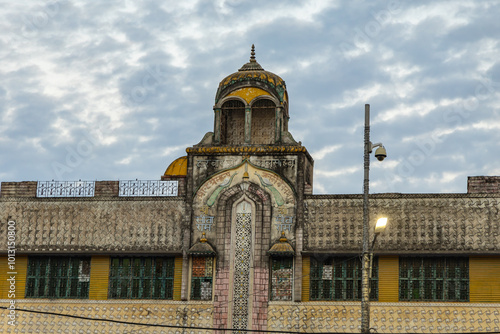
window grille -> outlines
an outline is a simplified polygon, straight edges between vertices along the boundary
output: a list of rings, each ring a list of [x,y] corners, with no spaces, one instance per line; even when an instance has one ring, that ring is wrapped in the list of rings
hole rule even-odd
[[[192,268],[191,291],[191,299],[196,300],[212,300],[213,270],[214,257],[192,257]]]
[[[362,292],[362,264],[359,257],[335,257],[322,260],[311,258],[310,277],[310,300],[328,300],[351,301],[361,300]],[[378,258],[374,256],[372,273],[370,295],[370,300],[378,300]]]
[[[270,100],[266,99],[262,99],[257,101],[252,105],[251,128],[251,138],[252,144],[272,144],[275,142],[276,112],[276,108],[275,104]]]
[[[64,298],[87,299],[89,295],[90,267],[90,257],[65,257],[43,256],[29,256],[28,263],[26,297],[41,298]]]
[[[272,258],[272,262],[271,293],[271,300],[292,301],[293,270],[293,257],[282,257],[280,258]]]
[[[252,109],[265,109],[266,111],[273,112],[275,111],[276,106],[273,101],[272,101],[268,99],[262,99],[257,101],[252,105]]]
[[[239,140],[243,139],[243,133],[239,134],[239,136],[234,132],[239,130],[244,132],[244,122],[245,104],[238,100],[230,100],[225,102],[222,106],[221,111],[221,122],[220,126],[221,136],[221,144],[231,144],[235,139],[235,135]],[[240,129],[234,129],[235,125],[236,126],[235,121]],[[238,124],[242,122],[242,124]]]
[[[400,257],[399,262],[400,273],[399,274],[399,297],[400,301],[469,301],[469,262],[467,257]]]
[[[174,258],[170,257],[116,257],[111,259],[111,263],[109,283],[109,298],[118,299],[173,299],[174,262]]]

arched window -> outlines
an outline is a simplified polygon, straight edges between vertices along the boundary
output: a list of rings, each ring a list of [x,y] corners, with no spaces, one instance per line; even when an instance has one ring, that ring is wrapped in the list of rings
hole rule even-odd
[[[245,123],[245,105],[241,101],[235,100],[231,100],[226,102],[222,105],[221,111],[221,143],[231,145],[244,143]]]
[[[252,144],[273,144],[275,141],[275,130],[276,126],[275,121],[276,106],[271,100],[265,99],[261,99],[256,102],[252,105],[251,140]]]

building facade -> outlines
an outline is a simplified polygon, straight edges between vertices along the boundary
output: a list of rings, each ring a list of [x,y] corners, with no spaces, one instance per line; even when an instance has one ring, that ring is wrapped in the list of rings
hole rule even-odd
[[[4,333],[182,333],[224,333],[223,329],[296,332],[358,332],[360,327],[362,220],[362,195],[313,195],[313,160],[305,147],[288,132],[289,100],[284,80],[259,66],[253,48],[249,62],[220,82],[215,98],[213,131],[206,134],[198,144],[186,149],[187,155],[172,162],[158,181],[40,182],[3,182],[1,189],[0,278],[1,328]],[[377,240],[371,280],[371,327],[378,332],[405,333],[500,332],[500,177],[469,177],[467,194],[376,194],[370,198],[371,225],[379,215],[389,216],[391,226]]]

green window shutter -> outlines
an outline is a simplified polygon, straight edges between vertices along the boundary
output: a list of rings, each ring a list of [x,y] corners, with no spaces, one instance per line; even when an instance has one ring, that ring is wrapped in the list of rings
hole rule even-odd
[[[65,298],[88,299],[89,295],[90,269],[90,257],[72,257],[50,256],[29,256],[28,261],[26,292],[26,298]]]
[[[110,264],[109,293],[109,299],[173,299],[174,260],[174,257],[113,257]]]
[[[330,257],[323,259],[317,259],[311,258],[310,263],[310,300],[357,301],[361,299],[362,264],[359,257]],[[371,283],[370,300],[378,300],[378,258],[374,256]]]
[[[469,300],[469,262],[467,257],[400,257],[399,261],[400,265],[399,270],[399,301],[455,301],[464,302]]]

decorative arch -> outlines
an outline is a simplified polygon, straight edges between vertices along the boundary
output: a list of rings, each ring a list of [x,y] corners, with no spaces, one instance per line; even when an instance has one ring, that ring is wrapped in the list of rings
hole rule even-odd
[[[218,250],[218,258],[214,296],[218,296],[214,301],[214,320],[216,327],[227,328],[235,326],[242,329],[267,330],[267,306],[269,298],[269,259],[266,252],[271,242],[272,209],[272,200],[270,195],[263,189],[257,185],[251,183],[246,191],[239,183],[220,194],[217,206],[217,229],[224,232],[220,233],[216,241],[216,246]],[[250,203],[252,209],[251,226],[251,247],[250,252],[252,267],[248,284],[248,300],[234,299],[235,284],[241,283],[235,274],[236,266],[234,262],[240,260],[234,248],[237,244],[234,239],[244,236],[237,224],[238,214],[238,205],[244,202]],[[235,314],[233,307],[239,307],[243,305],[248,305],[247,313],[243,312]],[[234,317],[243,315],[247,318],[239,320]],[[238,327],[246,324],[246,328]]]
[[[284,231],[292,244],[295,245],[295,229],[296,195],[292,186],[279,175],[271,171],[254,165],[245,159],[242,163],[233,168],[222,171],[205,180],[196,191],[193,198],[193,213],[192,230],[196,233],[206,232],[207,239],[213,242],[217,253],[215,281],[213,293],[214,297],[214,325],[218,328],[240,327],[265,331],[267,324],[267,305],[269,297],[270,260],[268,250]],[[251,203],[251,230],[246,232],[250,241],[251,250],[247,246],[247,254],[242,256],[251,256],[251,260],[244,260],[253,264],[247,289],[250,293],[241,300],[234,299],[235,292],[233,283],[239,279],[234,275],[236,258],[235,245],[235,238],[243,233],[236,224],[239,204],[243,201]],[[237,314],[240,318],[235,321],[232,301],[236,301],[241,305],[248,305],[248,312]]]
[[[276,106],[280,106],[281,104],[279,100],[275,97],[270,95],[260,95],[255,97],[250,101],[249,105],[251,106],[253,105],[260,100],[267,99],[267,100],[271,100],[274,104]]]
[[[229,95],[220,100],[214,107],[215,108],[222,108],[223,104],[229,101],[233,100],[237,100],[241,102],[245,105],[245,109],[249,107],[249,103],[243,98],[239,96],[233,95]]]

